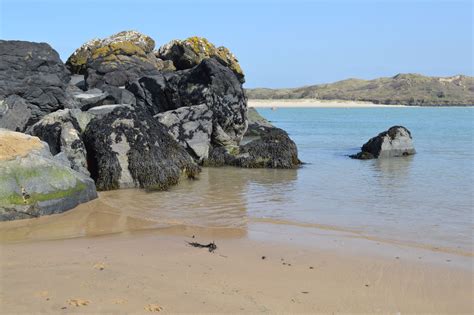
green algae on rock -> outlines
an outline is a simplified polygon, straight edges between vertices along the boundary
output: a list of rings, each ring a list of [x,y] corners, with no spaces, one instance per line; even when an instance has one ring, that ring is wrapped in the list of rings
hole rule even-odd
[[[0,129],[0,147],[4,153],[0,158],[0,221],[30,218],[56,213],[60,213],[75,207],[79,204],[88,201],[97,197],[94,182],[89,178],[75,171],[52,156],[46,143],[41,142],[38,138],[15,132]]]

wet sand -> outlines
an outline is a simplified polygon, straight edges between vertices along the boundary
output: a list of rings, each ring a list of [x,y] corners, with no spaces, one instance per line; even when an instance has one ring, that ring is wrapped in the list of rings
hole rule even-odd
[[[278,108],[282,107],[303,108],[356,108],[391,107],[408,107],[404,105],[392,105],[376,104],[369,102],[354,101],[336,100],[303,99],[278,99],[274,100],[270,99],[248,99],[248,107],[263,108]]]
[[[473,276],[472,269],[472,256],[468,256],[353,237],[350,233],[320,229],[282,226],[278,224],[250,223],[244,228],[209,228],[180,225],[161,225],[156,222],[119,215],[117,211],[100,200],[96,200],[64,214],[22,221],[0,223],[1,247],[1,289],[0,299],[2,312],[9,314],[14,313],[148,313],[156,311],[167,313],[255,313],[259,312],[282,313],[348,313],[472,313]],[[187,242],[206,243],[215,241],[218,247],[212,254],[206,249],[190,247]]]

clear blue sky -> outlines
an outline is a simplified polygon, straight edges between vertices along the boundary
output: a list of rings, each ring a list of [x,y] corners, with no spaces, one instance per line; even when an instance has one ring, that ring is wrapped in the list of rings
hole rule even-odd
[[[48,42],[58,51],[64,61],[81,44],[94,37],[104,37],[123,30],[134,29],[153,37],[159,46],[173,39],[181,39],[195,35],[207,37],[213,44],[228,46],[238,58],[246,74],[246,87],[290,87],[341,80],[349,77],[372,78],[410,72],[443,76],[458,74],[473,75],[473,1],[404,0],[398,1],[353,1],[345,0],[309,1],[295,0],[291,1],[249,0],[238,1],[196,0],[155,1],[149,0],[82,1],[54,0],[33,1],[19,0],[0,0],[0,38],[5,39],[16,39]]]

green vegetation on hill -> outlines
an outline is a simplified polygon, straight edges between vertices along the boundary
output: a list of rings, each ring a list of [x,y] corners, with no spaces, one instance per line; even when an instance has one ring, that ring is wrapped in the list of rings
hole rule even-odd
[[[461,75],[450,77],[429,77],[417,74],[399,74],[395,76],[387,78],[380,78],[372,80],[349,79],[329,84],[325,84],[315,85],[297,88],[283,89],[269,89],[263,88],[247,89],[247,94],[250,99],[305,99],[338,100],[369,101],[378,104],[394,104],[413,105],[432,106],[455,105],[474,105],[474,78],[472,77]]]

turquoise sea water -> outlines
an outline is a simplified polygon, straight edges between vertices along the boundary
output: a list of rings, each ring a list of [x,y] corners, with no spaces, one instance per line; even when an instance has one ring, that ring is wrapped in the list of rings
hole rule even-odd
[[[321,227],[353,232],[360,236],[422,245],[472,253],[473,235],[474,177],[474,157],[473,136],[474,108],[414,108],[358,108],[276,109],[259,109],[260,113],[276,125],[286,130],[298,145],[300,157],[306,164],[298,170],[247,169],[232,168],[204,168],[198,181],[185,181],[165,192],[148,193],[140,190],[121,190],[101,194],[101,200],[128,216],[143,218],[161,223],[244,228],[255,228],[259,223],[277,224],[284,234],[285,225],[317,229]],[[393,125],[405,125],[412,133],[417,154],[410,157],[362,161],[350,159],[348,155],[357,152],[359,147],[369,139]]]
[[[405,241],[411,241],[472,251],[473,237],[474,175],[474,108],[414,108],[316,109],[259,109],[260,113],[276,125],[286,130],[298,145],[300,157],[307,164],[297,172],[297,178],[288,184],[282,195],[276,196],[277,201],[259,200],[257,192],[250,203],[255,215],[260,217],[283,218],[290,220],[347,227],[372,235]],[[393,125],[402,125],[411,130],[417,152],[415,156],[392,159],[362,161],[349,159],[347,155],[357,152],[359,147],[370,138]]]

